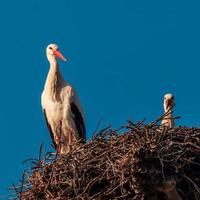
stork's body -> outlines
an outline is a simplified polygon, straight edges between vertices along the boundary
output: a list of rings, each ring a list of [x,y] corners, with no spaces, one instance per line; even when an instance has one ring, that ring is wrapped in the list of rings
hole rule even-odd
[[[173,128],[174,126],[173,112],[174,100],[174,96],[171,94],[166,94],[164,97],[164,105],[163,103],[164,109],[164,117],[161,124],[162,124],[163,127],[169,128]]]
[[[56,61],[56,56],[64,60],[66,60],[59,51],[56,45],[51,44],[47,47],[46,54],[47,52],[47,57],[50,63],[50,69],[46,81],[43,93],[42,94],[42,106],[49,131],[51,135],[54,145],[58,152],[63,153],[68,153],[70,145],[77,141],[85,141],[85,129],[83,116],[81,107],[79,101],[78,97],[76,95],[74,90],[62,77],[57,60]]]

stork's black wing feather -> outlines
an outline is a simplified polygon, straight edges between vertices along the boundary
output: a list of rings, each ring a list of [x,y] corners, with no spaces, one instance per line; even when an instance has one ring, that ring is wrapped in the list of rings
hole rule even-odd
[[[71,106],[71,110],[74,115],[74,119],[77,130],[79,134],[79,137],[81,137],[77,139],[82,139],[83,143],[85,141],[86,137],[86,133],[85,126],[84,122],[83,117],[80,111],[76,105],[77,104],[71,103],[70,106]]]
[[[55,149],[57,149],[57,145],[54,139],[54,137],[52,129],[49,123],[47,118],[45,109],[43,109],[44,114],[46,123],[47,125],[48,131],[49,129],[50,136],[51,138]]]

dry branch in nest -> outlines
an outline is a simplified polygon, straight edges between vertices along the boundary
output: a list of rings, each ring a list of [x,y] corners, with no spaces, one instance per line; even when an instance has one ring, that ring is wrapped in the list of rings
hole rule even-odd
[[[143,122],[135,124],[128,122],[129,124],[117,130],[112,130],[108,128],[101,131],[90,141],[86,145],[74,147],[69,154],[62,156],[54,156],[47,154],[43,160],[39,159],[34,161],[33,167],[32,171],[24,174],[21,187],[15,188],[19,197],[23,200],[29,200],[36,199],[41,200],[45,199],[60,200],[64,200],[68,199],[75,200],[82,200],[129,199],[134,200],[167,199],[164,193],[159,192],[158,188],[162,187],[166,180],[173,177],[176,182],[178,192],[183,199],[200,199],[200,128],[195,128],[179,127],[172,129],[168,129],[159,130],[158,126],[154,124],[146,125]]]

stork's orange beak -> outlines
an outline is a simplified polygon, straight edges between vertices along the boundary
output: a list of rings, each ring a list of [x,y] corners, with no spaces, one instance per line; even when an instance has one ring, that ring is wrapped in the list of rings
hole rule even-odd
[[[59,50],[55,50],[54,53],[54,55],[61,59],[61,60],[66,61],[68,60],[63,56]]]

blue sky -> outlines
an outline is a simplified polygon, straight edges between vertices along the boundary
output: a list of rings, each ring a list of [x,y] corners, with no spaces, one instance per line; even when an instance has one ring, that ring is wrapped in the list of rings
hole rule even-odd
[[[200,23],[199,1],[167,1],[99,0],[53,0],[15,0],[1,1],[0,12],[0,22],[1,26],[0,37],[0,65],[1,69],[0,90],[0,117],[1,133],[0,148],[1,154],[0,177],[0,195],[8,193],[6,187],[10,186],[12,181],[17,182],[24,167],[21,163],[25,159],[37,156],[40,144],[44,141],[44,147],[49,151],[50,141],[41,109],[40,97],[49,67],[45,54],[45,48],[50,43],[58,44],[62,53],[69,58],[69,63],[59,62],[64,77],[76,88],[85,111],[87,132],[88,139],[95,129],[101,117],[103,117],[102,128],[109,124],[119,128],[128,119],[136,121],[146,118],[148,123],[163,113],[162,103],[164,94],[170,92],[174,94],[176,98],[175,114],[182,117],[176,124],[191,126],[200,126],[200,94],[199,90],[200,58]]]

